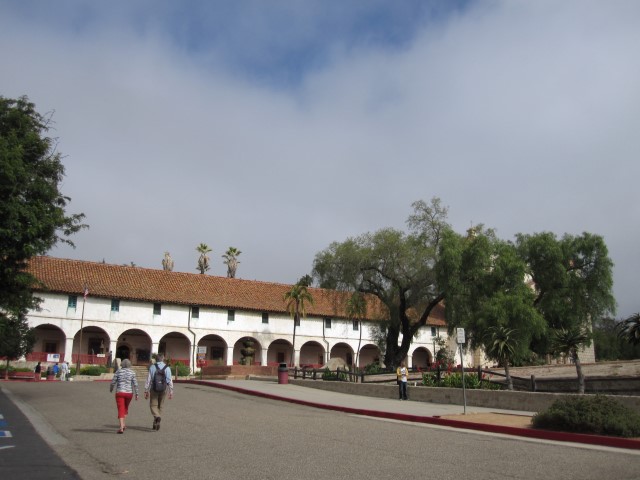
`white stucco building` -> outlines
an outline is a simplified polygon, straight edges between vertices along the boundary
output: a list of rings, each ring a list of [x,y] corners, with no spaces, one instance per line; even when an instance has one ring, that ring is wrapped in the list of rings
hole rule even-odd
[[[82,364],[105,364],[111,352],[113,358],[130,358],[134,364],[147,364],[152,353],[162,352],[174,362],[180,361],[193,368],[198,360],[209,365],[232,365],[244,362],[260,365],[272,365],[292,362],[297,366],[321,366],[331,358],[340,357],[348,364],[361,368],[382,358],[373,338],[372,327],[385,317],[385,308],[376,297],[367,297],[367,312],[363,321],[352,321],[345,313],[347,293],[309,287],[315,303],[306,307],[306,317],[302,318],[293,338],[293,320],[287,310],[283,294],[291,289],[290,285],[72,260],[42,256],[32,259],[28,269],[41,283],[35,286],[35,294],[42,299],[41,309],[28,314],[29,325],[35,328],[37,340],[33,353],[26,358],[31,361],[46,361],[53,354],[59,354],[60,360],[76,364],[79,356]],[[447,337],[443,310],[439,307],[413,340],[407,359],[408,367],[425,367],[432,362],[436,336]],[[253,355],[247,357],[245,343],[252,340]]]

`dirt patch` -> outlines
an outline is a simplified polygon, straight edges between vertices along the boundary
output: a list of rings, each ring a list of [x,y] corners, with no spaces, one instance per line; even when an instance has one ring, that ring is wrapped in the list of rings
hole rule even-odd
[[[469,414],[460,414],[439,416],[440,418],[475,423],[522,428],[532,428],[531,423],[532,416],[523,415],[496,413],[471,413]]]

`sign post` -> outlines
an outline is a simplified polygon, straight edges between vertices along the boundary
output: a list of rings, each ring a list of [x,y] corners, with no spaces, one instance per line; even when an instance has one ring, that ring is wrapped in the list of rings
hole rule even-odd
[[[462,347],[465,342],[465,332],[464,328],[457,328],[457,342],[459,346],[460,355],[461,361],[462,379],[463,399],[463,403],[464,407],[463,412],[466,416],[466,391],[465,384],[464,367],[464,363],[463,352]]]

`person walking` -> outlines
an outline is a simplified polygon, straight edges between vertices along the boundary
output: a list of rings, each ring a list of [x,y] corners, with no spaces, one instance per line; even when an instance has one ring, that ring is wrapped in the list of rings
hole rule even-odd
[[[407,393],[408,370],[405,366],[405,362],[401,362],[400,368],[399,366],[396,371],[399,390],[399,400],[408,400]]]
[[[173,385],[170,367],[164,363],[164,354],[158,354],[156,358],[156,363],[151,365],[145,385],[145,399],[150,399],[150,409],[154,419],[152,427],[155,431],[159,430],[162,416],[164,400],[167,395],[169,399],[173,399]]]
[[[135,372],[130,369],[131,365],[131,361],[127,359],[122,361],[122,368],[117,371],[114,375],[110,387],[110,393],[116,388],[116,393],[115,398],[118,412],[119,426],[118,434],[123,434],[126,429],[125,419],[128,413],[129,404],[134,396],[138,401],[138,384]]]
[[[68,379],[69,370],[69,366],[67,362],[62,362],[60,366],[60,377],[61,381],[67,381]]]
[[[54,379],[58,376],[59,370],[59,363],[57,363],[53,365],[52,373],[53,372]]]
[[[35,375],[34,377],[36,381],[40,381],[41,379],[41,371],[42,369],[41,362],[39,361],[34,369]]]

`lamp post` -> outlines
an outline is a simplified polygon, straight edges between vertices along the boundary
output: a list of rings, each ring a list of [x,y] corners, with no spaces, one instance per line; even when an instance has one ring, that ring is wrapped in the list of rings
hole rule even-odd
[[[83,287],[83,299],[81,319],[81,323],[80,336],[78,350],[77,362],[76,373],[76,377],[78,376],[80,371],[81,357],[80,357],[82,349],[83,326],[86,298],[89,292],[86,282]]]

